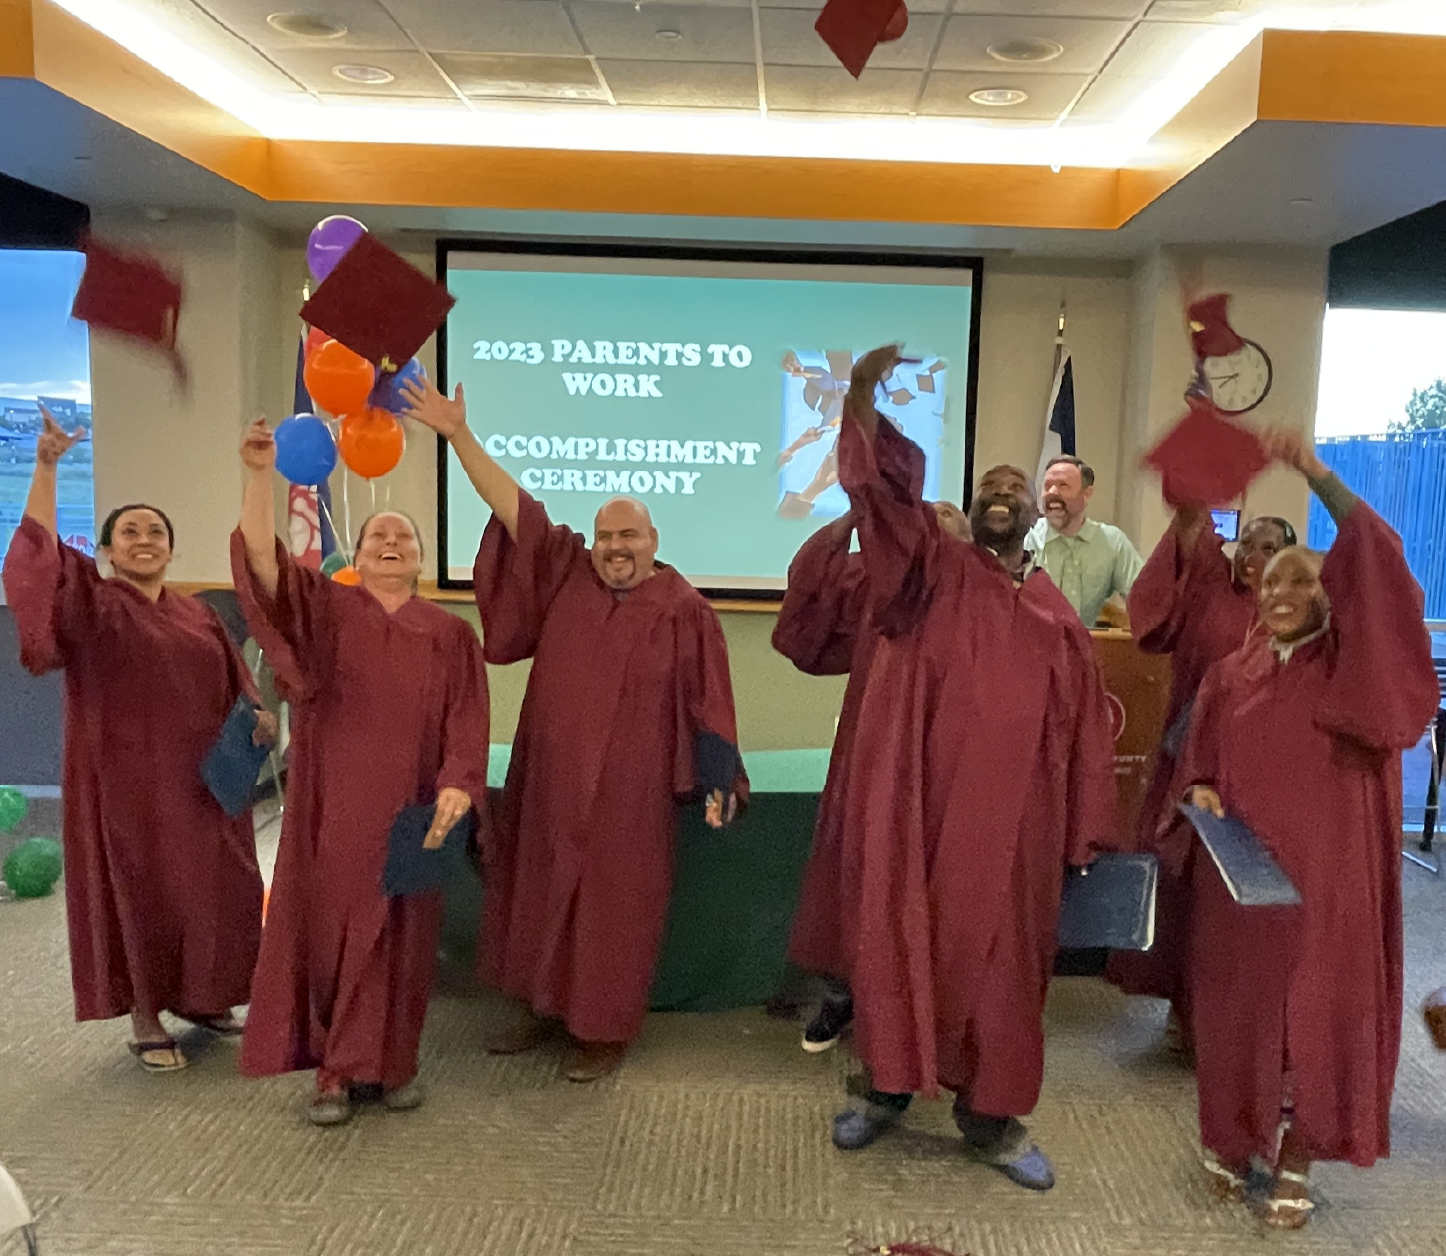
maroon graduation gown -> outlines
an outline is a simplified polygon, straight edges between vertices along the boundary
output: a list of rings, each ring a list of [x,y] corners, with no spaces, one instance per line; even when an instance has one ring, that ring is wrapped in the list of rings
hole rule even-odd
[[[812,845],[791,930],[788,958],[802,970],[845,980],[853,948],[858,894],[858,858],[845,858],[843,847],[843,802],[853,738],[870,664],[880,634],[873,627],[863,556],[849,553],[850,539],[825,526],[803,544],[790,566],[787,586],[772,638],[773,647],[809,675],[848,675],[825,786],[820,799]],[[922,490],[925,462],[921,451],[908,441],[886,441],[880,451],[884,478],[908,486],[916,497]]]
[[[1171,655],[1171,681],[1164,726],[1167,733],[1175,727],[1210,667],[1242,646],[1256,625],[1256,594],[1235,582],[1231,560],[1223,552],[1223,539],[1211,528],[1205,526],[1189,551],[1181,548],[1178,524],[1172,523],[1141,571],[1128,598],[1131,631],[1142,652]],[[1171,999],[1185,1016],[1183,976],[1190,910],[1189,833],[1177,820],[1176,757],[1163,745],[1157,750],[1151,781],[1139,813],[1134,849],[1159,853],[1162,859],[1155,943],[1149,952],[1119,952],[1111,956],[1107,976],[1126,993]]]
[[[242,1071],[254,1076],[321,1067],[340,1079],[399,1087],[416,1074],[418,1046],[431,987],[443,908],[441,891],[389,899],[380,888],[391,825],[403,807],[432,804],[441,788],[461,788],[481,809],[486,789],[489,722],[488,690],[480,643],[468,623],[415,596],[391,615],[365,588],[342,586],[293,562],[278,543],[278,592],[269,599],[250,572],[240,531],[232,535],[232,573],[249,622],[276,674],[278,690],[291,705],[291,743],[285,813],[268,913],[241,1056]]]
[[[1287,1088],[1293,1097],[1295,1131],[1317,1159],[1346,1160],[1364,1166],[1389,1153],[1389,1111],[1401,1034],[1403,955],[1400,870],[1402,750],[1417,743],[1438,704],[1421,592],[1408,569],[1397,536],[1365,503],[1357,503],[1341,525],[1321,576],[1332,603],[1329,631],[1282,663],[1273,648],[1244,648],[1213,668],[1200,690],[1179,780],[1214,784],[1228,812],[1238,816],[1264,843],[1302,894],[1298,908],[1244,908],[1232,901],[1211,860],[1201,852],[1194,860],[1192,946],[1188,964],[1196,1045],[1201,1134],[1204,1144],[1231,1164],[1271,1153]]]
[[[505,787],[495,805],[479,949],[482,979],[547,1016],[556,1016],[581,1041],[627,1042],[640,1032],[671,890],[678,801],[697,797],[702,787],[694,753],[701,738],[732,757],[735,789],[745,796],[726,649],[718,618],[705,599],[674,570],[666,567],[619,599],[596,575],[583,537],[564,526],[552,526],[541,504],[521,491],[516,541],[494,517],[484,533],[473,574],[488,662],[503,664],[533,658]]]
[[[22,663],[33,674],[65,668],[63,819],[66,901],[76,1019],[107,1019],[140,1009],[213,1014],[247,1002],[260,935],[262,890],[250,813],[230,820],[202,782],[200,765],[240,693],[259,701],[250,676],[216,614],[201,601],[164,590],[156,603],[125,581],[102,579],[91,559],[58,542],[37,522],[26,517],[15,534],[4,565],[4,585],[19,633]]]
[[[1055,952],[1059,901],[1065,865],[1087,863],[1093,850],[1116,843],[1112,744],[1105,693],[1086,633],[1039,574],[1019,589],[994,557],[939,530],[931,508],[886,482],[856,421],[848,416],[841,437],[841,477],[858,513],[879,642],[869,671],[856,725],[844,804],[844,844],[860,851],[857,935],[848,976],[854,993],[857,1048],[878,1090],[933,1092],[939,1084],[960,1092],[974,1111],[998,1116],[1026,1114],[1037,1101],[1043,1070],[1042,1010]],[[905,439],[881,423],[878,444]]]

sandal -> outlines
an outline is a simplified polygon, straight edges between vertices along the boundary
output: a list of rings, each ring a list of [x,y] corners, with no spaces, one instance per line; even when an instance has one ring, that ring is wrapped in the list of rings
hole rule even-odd
[[[174,1012],[175,1017],[195,1027],[223,1037],[237,1037],[243,1033],[243,1026],[230,1011],[217,1016]]]
[[[1208,1188],[1213,1196],[1223,1202],[1243,1202],[1246,1183],[1245,1178],[1228,1167],[1213,1152],[1204,1151],[1201,1163],[1205,1173]]]
[[[1308,1192],[1310,1184],[1308,1174],[1282,1169],[1277,1172],[1276,1193],[1265,1201],[1265,1223],[1274,1228],[1297,1230],[1305,1226],[1316,1206],[1307,1194],[1301,1197],[1282,1196],[1278,1193],[1280,1183],[1287,1182],[1300,1186]]]
[[[128,1043],[128,1050],[135,1056],[146,1071],[157,1073],[178,1071],[187,1067],[189,1062],[173,1038],[154,1041]],[[156,1057],[170,1056],[168,1060]]]

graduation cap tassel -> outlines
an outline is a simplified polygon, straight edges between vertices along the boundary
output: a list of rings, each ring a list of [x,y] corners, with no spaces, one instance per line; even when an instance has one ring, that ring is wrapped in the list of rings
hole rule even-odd
[[[878,1244],[868,1243],[856,1234],[851,1237],[848,1249],[850,1256],[956,1256],[956,1254],[942,1247],[926,1242],[901,1241]]]

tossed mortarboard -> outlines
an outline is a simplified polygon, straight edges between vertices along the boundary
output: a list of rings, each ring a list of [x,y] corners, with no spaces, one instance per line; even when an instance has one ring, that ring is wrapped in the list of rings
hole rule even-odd
[[[828,0],[815,23],[815,30],[849,73],[856,78],[860,76],[875,48],[881,43],[900,39],[907,30],[908,15],[904,0]]]
[[[1301,902],[1300,893],[1257,836],[1234,816],[1217,817],[1213,813],[1182,802],[1177,808],[1192,825],[1215,864],[1232,898],[1243,906],[1274,906],[1295,905]]]
[[[259,772],[269,752],[268,748],[255,745],[253,736],[257,723],[257,712],[250,700],[244,695],[238,697],[223,725],[219,736],[202,761],[201,772],[203,781],[228,816],[234,818],[244,813],[251,804]]]
[[[168,355],[179,376],[186,374],[176,346],[177,327],[182,300],[182,285],[177,277],[152,258],[119,252],[88,236],[83,245],[87,263],[73,302],[71,317],[87,323],[93,330],[110,331],[153,346]]]
[[[301,318],[386,372],[396,372],[406,365],[441,323],[456,300],[440,285],[368,233],[358,238],[300,311]]]
[[[1227,356],[1240,350],[1245,343],[1229,324],[1227,312],[1229,294],[1214,294],[1191,303],[1188,312],[1192,344],[1197,359]]]
[[[1223,417],[1210,399],[1192,395],[1187,398],[1188,411],[1172,430],[1145,455],[1143,461],[1161,475],[1163,496],[1169,505],[1193,504],[1221,506],[1236,500],[1271,461],[1257,436],[1247,428]]]
[[[440,847],[428,851],[423,844],[435,817],[436,806],[413,806],[401,810],[391,829],[382,887],[383,893],[393,897],[420,893],[442,888],[457,866],[475,827],[475,813],[470,811],[449,831]]]

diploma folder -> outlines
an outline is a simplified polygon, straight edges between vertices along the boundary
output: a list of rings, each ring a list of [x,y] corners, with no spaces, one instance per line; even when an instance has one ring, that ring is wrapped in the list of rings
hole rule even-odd
[[[416,894],[441,889],[457,867],[475,826],[475,814],[469,811],[447,834],[441,846],[433,850],[425,849],[423,843],[435,817],[435,806],[416,806],[403,809],[392,826],[383,876],[383,893],[392,897]]]
[[[204,783],[229,817],[236,818],[250,807],[260,769],[267,757],[270,748],[254,745],[253,736],[257,723],[257,713],[249,698],[243,695],[238,697],[223,725],[219,736],[202,761],[201,773]]]
[[[1228,815],[1223,818],[1189,804],[1181,803],[1178,809],[1190,822],[1215,864],[1232,898],[1244,907],[1297,905],[1301,902],[1299,892],[1262,843],[1238,818]]]
[[[1065,950],[1106,948],[1147,952],[1153,945],[1158,878],[1158,860],[1153,854],[1109,853],[1100,855],[1086,868],[1070,870],[1066,875],[1058,924],[1058,945]]]

